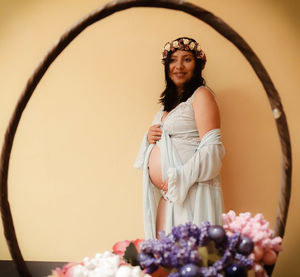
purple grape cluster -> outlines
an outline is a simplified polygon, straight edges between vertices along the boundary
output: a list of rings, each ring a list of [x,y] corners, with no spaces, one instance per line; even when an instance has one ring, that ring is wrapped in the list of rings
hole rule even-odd
[[[253,266],[253,260],[247,257],[253,249],[251,242],[248,238],[242,237],[239,232],[235,233],[231,236],[227,236],[222,226],[211,226],[209,222],[203,222],[199,228],[196,224],[188,223],[173,227],[172,232],[167,235],[163,232],[160,232],[160,240],[153,239],[147,240],[140,244],[141,251],[138,256],[138,260],[142,268],[146,269],[146,273],[152,273],[160,266],[170,270],[169,277],[220,277],[224,273],[228,276],[240,276],[238,275],[230,275],[232,271],[235,274],[234,268],[240,268],[240,272],[244,273]],[[208,246],[209,242],[213,244],[220,257],[220,259],[206,267],[204,265],[199,251],[199,247]],[[225,270],[230,267],[231,269]]]

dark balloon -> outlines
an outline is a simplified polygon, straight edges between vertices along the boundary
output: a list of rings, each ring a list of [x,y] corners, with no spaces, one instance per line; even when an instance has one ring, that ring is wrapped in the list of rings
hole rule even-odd
[[[179,273],[181,277],[200,277],[201,275],[199,266],[198,266],[194,264],[188,264],[179,269]]]
[[[213,226],[209,227],[208,234],[209,238],[216,242],[218,244],[219,244],[225,241],[226,237],[226,235],[225,231],[223,227],[218,225]]]
[[[153,263],[152,265],[146,268],[146,273],[149,274],[153,273],[154,272],[158,269],[158,266],[154,265]]]
[[[247,272],[245,268],[238,264],[233,264],[225,268],[225,277],[247,277]]]
[[[238,249],[237,247],[238,252],[244,255],[248,255],[252,252],[254,248],[254,244],[252,240],[250,238],[246,237],[242,237],[240,240],[240,241],[238,245]]]

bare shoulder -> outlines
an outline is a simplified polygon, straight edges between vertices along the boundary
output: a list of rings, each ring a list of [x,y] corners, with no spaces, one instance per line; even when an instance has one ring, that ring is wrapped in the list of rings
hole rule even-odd
[[[213,109],[217,109],[218,111],[218,107],[215,98],[214,93],[208,87],[202,86],[196,90],[196,91],[193,98],[193,107],[196,108],[202,107],[210,110]]]
[[[202,137],[209,131],[213,129],[220,128],[220,119],[219,110],[213,94],[208,88],[202,86],[202,87],[198,88],[194,96],[192,105],[194,110],[195,120],[197,126],[198,132],[200,137]]]

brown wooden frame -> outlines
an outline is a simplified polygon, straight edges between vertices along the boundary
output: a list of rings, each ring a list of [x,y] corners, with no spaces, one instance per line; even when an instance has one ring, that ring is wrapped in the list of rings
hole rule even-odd
[[[251,48],[242,37],[221,19],[210,12],[193,4],[179,0],[122,0],[111,2],[90,14],[82,19],[75,25],[61,36],[59,40],[46,55],[29,79],[16,106],[6,131],[1,154],[0,167],[0,174],[1,212],[5,235],[11,256],[15,262],[18,271],[20,276],[31,276],[31,275],[22,256],[17,240],[8,198],[8,186],[7,181],[10,156],[16,131],[23,112],[35,89],[49,67],[58,56],[70,43],[74,39],[85,29],[96,22],[115,13],[129,8],[138,7],[154,7],[182,11],[199,19],[205,22],[235,45],[249,62],[263,86],[269,100],[274,116],[278,132],[280,138],[282,158],[282,165],[280,191],[280,195],[274,229],[276,235],[283,237],[287,218],[291,189],[291,180],[292,166],[291,147],[289,133],[286,118],[279,95],[269,75],[257,56]],[[270,277],[274,266],[270,266],[266,268],[267,270]]]

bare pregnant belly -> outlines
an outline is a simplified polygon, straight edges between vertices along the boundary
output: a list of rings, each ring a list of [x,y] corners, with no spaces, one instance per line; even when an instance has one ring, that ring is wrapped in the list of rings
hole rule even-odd
[[[161,163],[161,156],[159,147],[156,145],[155,145],[152,150],[150,154],[148,165],[149,169],[149,176],[150,178],[152,183],[158,188],[160,188],[162,184],[162,180]]]
[[[150,178],[152,183],[159,189],[161,188],[162,182],[161,161],[161,156],[159,146],[155,145],[152,150],[150,154],[148,165],[149,169],[149,176]],[[156,238],[159,238],[159,231],[164,230],[165,220],[165,214],[166,200],[162,197],[161,197],[157,208],[156,227]]]

